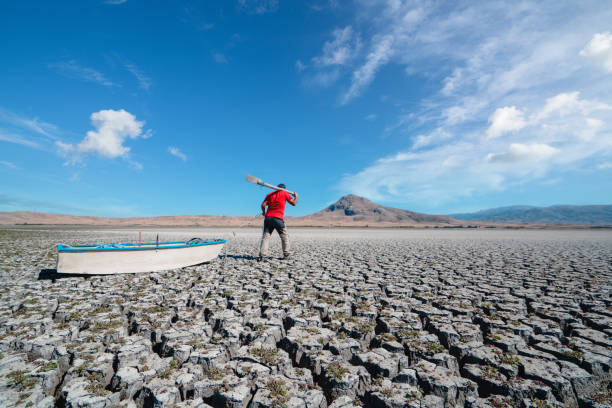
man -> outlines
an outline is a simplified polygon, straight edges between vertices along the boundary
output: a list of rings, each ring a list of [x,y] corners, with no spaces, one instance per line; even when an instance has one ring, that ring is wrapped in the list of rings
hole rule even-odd
[[[293,206],[297,205],[298,195],[296,192],[290,194],[286,191],[278,190],[268,194],[261,205],[262,213],[265,217],[262,237],[260,245],[259,261],[263,260],[267,255],[269,246],[269,241],[272,233],[275,229],[280,236],[282,244],[283,255],[283,259],[288,259],[290,255],[290,246],[288,233],[283,220],[284,216],[285,204],[287,202]],[[279,188],[286,189],[285,185],[281,183],[277,185]]]

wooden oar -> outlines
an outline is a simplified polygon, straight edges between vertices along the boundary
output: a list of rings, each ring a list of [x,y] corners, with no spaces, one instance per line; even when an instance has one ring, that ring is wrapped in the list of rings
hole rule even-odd
[[[263,182],[262,180],[256,177],[247,174],[246,179],[247,181],[255,184],[270,188],[275,190],[279,190],[288,192],[288,193],[293,195],[295,193],[294,192],[275,186],[268,183]]]

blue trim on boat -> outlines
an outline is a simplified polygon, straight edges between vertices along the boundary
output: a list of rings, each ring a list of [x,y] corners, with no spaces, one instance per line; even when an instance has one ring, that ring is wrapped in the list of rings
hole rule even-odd
[[[187,245],[187,241],[165,242],[160,242],[158,247],[155,242],[149,243],[104,244],[100,245],[70,245],[58,244],[57,247],[58,252],[78,252],[101,251],[135,251],[156,249],[154,250],[171,249],[184,248],[208,245],[212,245],[226,243],[227,241],[223,239],[218,239],[199,243]]]

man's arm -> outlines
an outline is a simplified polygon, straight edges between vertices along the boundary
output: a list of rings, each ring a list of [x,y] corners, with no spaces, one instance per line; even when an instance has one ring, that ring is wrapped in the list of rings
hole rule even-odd
[[[264,200],[261,205],[262,215],[265,216],[267,202]]]
[[[293,200],[288,200],[289,204],[292,204],[290,205],[295,206],[297,204],[298,198],[298,194],[299,193],[295,192],[293,194],[292,192],[293,198]]]

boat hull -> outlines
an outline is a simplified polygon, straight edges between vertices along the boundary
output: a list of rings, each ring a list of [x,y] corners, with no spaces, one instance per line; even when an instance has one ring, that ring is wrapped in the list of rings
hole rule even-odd
[[[153,272],[190,266],[210,261],[216,258],[222,250],[225,240],[215,241],[216,242],[197,245],[161,245],[157,247],[124,247],[116,248],[84,247],[74,247],[58,246],[58,253],[57,272],[64,274],[74,274],[97,275]],[[60,247],[64,247],[63,251]]]

